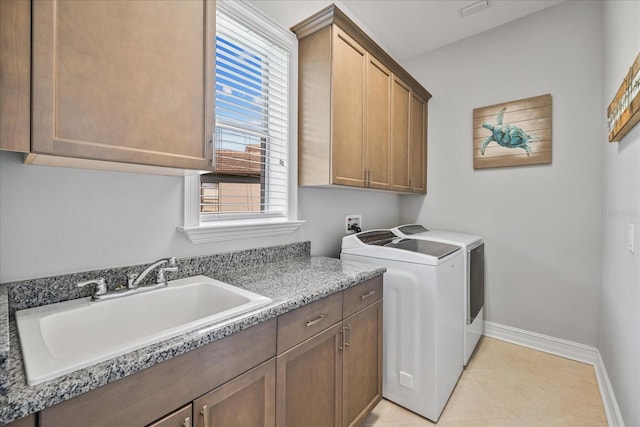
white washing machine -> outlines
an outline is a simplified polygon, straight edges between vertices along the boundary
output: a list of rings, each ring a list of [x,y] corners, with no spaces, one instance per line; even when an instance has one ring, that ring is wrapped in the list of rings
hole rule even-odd
[[[484,246],[483,239],[479,236],[463,233],[449,231],[429,230],[422,225],[416,224],[408,224],[391,229],[396,235],[409,238],[420,239],[451,244],[461,246],[463,251],[464,277],[464,294],[462,308],[464,315],[464,365],[466,366],[483,332],[484,322],[484,299],[485,281],[484,258]]]
[[[346,236],[342,240],[341,260],[356,261],[387,267],[384,277],[383,327],[383,397],[433,421],[437,421],[463,370],[463,319],[460,303],[463,297],[463,264],[461,247],[450,244],[398,237],[389,230],[374,230]]]

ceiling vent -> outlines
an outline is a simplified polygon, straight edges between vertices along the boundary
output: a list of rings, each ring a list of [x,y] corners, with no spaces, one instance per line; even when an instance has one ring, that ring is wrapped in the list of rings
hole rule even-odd
[[[458,9],[458,12],[462,18],[478,12],[489,7],[488,0],[476,0]]]

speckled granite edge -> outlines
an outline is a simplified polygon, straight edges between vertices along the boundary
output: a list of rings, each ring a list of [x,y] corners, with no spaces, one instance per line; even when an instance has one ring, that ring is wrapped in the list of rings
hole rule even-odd
[[[29,308],[90,296],[92,291],[91,287],[78,288],[74,285],[82,281],[102,277],[106,280],[108,289],[112,290],[126,283],[127,273],[139,273],[146,268],[148,264],[135,265],[84,272],[7,283],[9,308],[11,316],[15,311]],[[167,273],[170,280],[183,278],[201,274],[214,274],[230,270],[257,266],[280,260],[301,257],[308,257],[310,253],[310,241],[216,254],[205,256],[178,258],[178,272]],[[149,274],[147,282],[151,283],[154,279],[154,274]]]
[[[7,387],[9,367],[8,365],[9,361],[10,343],[9,320],[8,295],[8,288],[5,286],[0,286],[0,396],[5,396],[7,393]]]
[[[159,343],[123,355],[34,386],[27,386],[24,375],[20,346],[15,321],[10,319],[9,325],[10,341],[9,366],[6,396],[0,398],[0,425],[46,408],[202,346],[317,300],[384,273],[385,268],[330,258],[303,256],[275,259],[261,264],[250,261],[246,263],[233,263],[237,268],[220,272],[208,271],[199,271],[188,274],[204,274],[254,292],[267,296],[274,301],[271,305],[239,317],[207,326]]]

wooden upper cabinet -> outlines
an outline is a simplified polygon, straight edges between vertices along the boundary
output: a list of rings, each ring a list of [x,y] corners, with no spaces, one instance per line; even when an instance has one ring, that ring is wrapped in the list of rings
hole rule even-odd
[[[215,0],[150,2],[145,0],[93,1],[58,0],[33,2],[33,30],[31,159],[37,159],[37,154],[188,169],[209,169],[211,154],[209,142],[213,134],[214,120]]]
[[[389,189],[390,183],[391,115],[391,91],[392,73],[379,61],[369,54],[367,62],[367,96],[366,113],[367,131],[365,136],[366,140],[366,165],[365,176],[369,188]]]
[[[409,166],[410,174],[410,183],[411,191],[418,193],[426,193],[426,175],[427,153],[427,102],[418,95],[414,93],[411,94],[410,115],[410,145],[409,150],[410,162]]]
[[[409,163],[412,134],[417,134],[419,122],[414,120],[412,125],[411,94],[426,103],[431,96],[426,90],[333,4],[292,28],[299,41],[299,186],[339,185],[372,188],[405,192],[425,192],[425,177],[420,180],[412,176]],[[426,163],[413,168],[416,174],[426,173]],[[423,154],[411,163],[426,160],[426,145],[422,145]],[[426,127],[426,115],[421,121]],[[422,132],[426,140],[426,128]]]
[[[30,151],[30,53],[31,31],[31,2],[22,0],[1,0],[0,6],[0,149],[4,150],[26,152]]]
[[[420,193],[426,193],[427,136],[427,103],[405,83],[394,75],[392,90],[392,120],[391,157],[392,171],[391,188],[398,191]]]
[[[332,183],[360,187],[365,185],[365,105],[367,61],[367,52],[349,36],[338,28],[333,30],[332,91],[332,126],[333,130],[331,151],[332,165]]]
[[[410,191],[409,152],[409,137],[411,93],[411,88],[399,78],[394,75],[392,87],[392,116],[391,159],[392,167],[391,188],[400,191]]]

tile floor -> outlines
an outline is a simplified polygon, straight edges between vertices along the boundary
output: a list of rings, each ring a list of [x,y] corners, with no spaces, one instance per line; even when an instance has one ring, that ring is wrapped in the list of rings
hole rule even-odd
[[[495,427],[579,427],[608,426],[593,368],[588,365],[487,337],[483,337],[464,371],[437,424],[443,427]],[[435,424],[391,402],[383,400],[364,422],[363,426],[408,427],[431,426]]]

